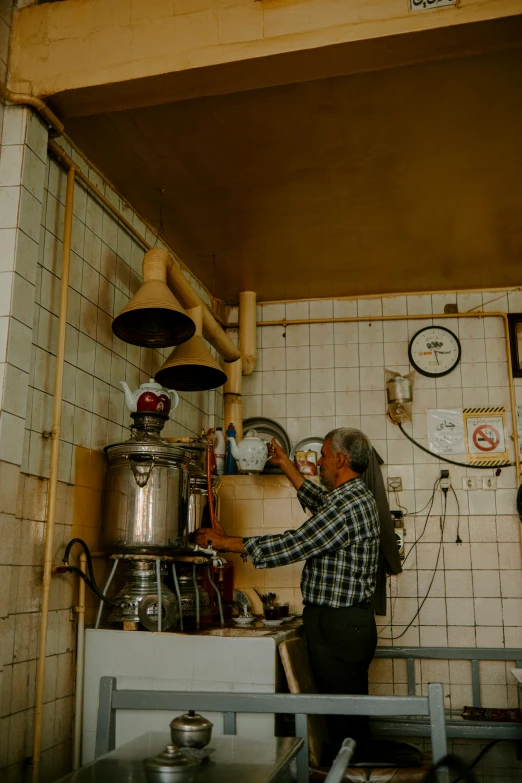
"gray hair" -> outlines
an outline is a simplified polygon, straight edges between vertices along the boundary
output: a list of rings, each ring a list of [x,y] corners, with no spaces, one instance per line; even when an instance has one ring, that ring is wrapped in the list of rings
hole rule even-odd
[[[330,440],[334,453],[342,453],[347,459],[352,470],[356,473],[361,474],[366,470],[369,464],[372,453],[372,446],[370,441],[366,435],[359,430],[352,428],[338,428],[331,431],[325,436],[325,440]]]

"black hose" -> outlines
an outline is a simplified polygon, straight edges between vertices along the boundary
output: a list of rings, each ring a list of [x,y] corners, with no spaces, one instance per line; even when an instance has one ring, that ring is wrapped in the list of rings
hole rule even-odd
[[[450,770],[456,771],[460,775],[450,783],[461,783],[462,780],[466,783],[476,783],[476,778],[472,770],[487,753],[492,747],[502,740],[493,740],[484,748],[480,752],[468,766],[457,756],[450,754],[447,755],[436,764],[431,767],[424,779],[424,783],[437,783],[437,778],[436,771],[441,767],[446,767]]]
[[[486,469],[490,470],[492,466],[490,465],[483,465],[462,463],[451,460],[433,452],[420,444],[406,432],[400,422],[396,422],[389,418],[393,423],[398,424],[399,428],[404,436],[420,449],[435,458],[450,464],[462,467],[477,469]],[[505,464],[499,467],[505,467],[512,466],[514,463],[506,462]]]
[[[81,538],[74,538],[67,544],[62,561],[70,573],[75,573],[83,579],[91,590],[96,594],[99,599],[114,607],[118,607],[118,604],[105,596],[100,590],[97,585],[94,573],[90,551],[86,543]],[[84,550],[86,556],[89,575],[88,577],[80,568],[69,564],[69,558],[72,547],[76,542],[80,544]]]
[[[437,783],[438,779],[437,770],[443,767],[453,770],[459,773],[458,781],[466,781],[466,783],[476,783],[476,778],[470,767],[467,767],[459,757],[449,754],[444,757],[436,764],[431,767],[424,779],[424,783]],[[452,783],[456,783],[454,780]]]

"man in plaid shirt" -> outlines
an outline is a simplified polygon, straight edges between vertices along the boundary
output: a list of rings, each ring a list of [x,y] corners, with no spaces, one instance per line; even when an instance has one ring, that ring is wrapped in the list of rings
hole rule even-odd
[[[305,560],[301,583],[304,604],[303,619],[310,659],[319,692],[334,694],[368,694],[368,668],[375,651],[377,636],[371,598],[375,589],[379,546],[379,520],[376,502],[360,477],[368,466],[372,449],[370,441],[360,430],[341,428],[329,432],[325,438],[318,464],[321,469],[321,480],[326,492],[304,478],[274,439],[268,448],[272,463],[279,465],[296,489],[302,505],[313,513],[297,530],[288,530],[282,534],[242,538],[228,537],[223,529],[201,530],[195,534],[195,540],[203,545],[210,539],[217,549],[249,555],[256,568],[269,568]],[[330,741],[335,748],[348,736],[354,738],[360,747],[369,737],[368,720],[361,718],[339,717],[329,719]]]

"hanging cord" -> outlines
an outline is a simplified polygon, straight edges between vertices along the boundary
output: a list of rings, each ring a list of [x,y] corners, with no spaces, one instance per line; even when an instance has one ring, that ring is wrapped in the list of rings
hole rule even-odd
[[[443,488],[444,496],[444,505],[443,514],[441,520],[441,534],[439,547],[437,555],[437,559],[434,567],[433,574],[427,592],[412,619],[400,634],[396,636],[384,637],[379,634],[379,638],[386,640],[396,640],[401,638],[409,629],[415,620],[419,615],[428,597],[437,574],[438,565],[443,545],[443,539],[446,516],[447,504],[447,488]],[[392,623],[393,619],[392,617],[390,624]]]
[[[433,487],[431,496],[428,502],[424,508],[426,508],[429,504],[429,508],[422,532],[415,540],[402,561],[402,568],[414,548],[422,538],[425,532],[431,513],[434,502],[436,490],[440,482],[440,477],[435,482]],[[389,581],[390,587],[390,621],[381,627],[378,633],[379,638],[381,636],[382,632],[392,624],[395,607],[398,596],[398,588],[392,604],[391,587],[391,576]],[[419,512],[414,512],[418,514]]]
[[[461,783],[461,781],[466,781],[466,783],[476,783],[476,778],[472,771],[479,762],[489,751],[493,746],[502,741],[497,739],[489,742],[468,766],[458,757],[452,754],[447,755],[434,765],[430,769],[424,779],[424,783],[437,783],[437,778],[436,771],[443,766],[454,770],[460,775],[450,783]]]
[[[460,530],[460,520],[461,516],[460,511],[460,505],[458,497],[452,484],[451,488],[457,505],[457,512],[458,516],[457,523],[456,540],[455,543],[460,544],[462,543],[462,539],[461,539],[459,534]]]
[[[67,544],[62,562],[64,563],[64,567],[59,567],[60,571],[67,571],[71,573],[75,573],[83,579],[91,590],[96,594],[99,599],[114,607],[119,605],[106,597],[100,590],[97,585],[93,568],[91,555],[88,547],[82,539],[78,538],[74,538]],[[84,550],[86,556],[89,575],[88,577],[79,567],[69,564],[69,558],[72,547],[76,542],[80,544]]]
[[[397,425],[402,433],[407,439],[424,452],[441,461],[461,467],[477,469],[484,469],[491,470],[492,465],[479,465],[456,462],[450,459],[446,458],[439,454],[436,454],[423,446],[408,434],[404,429],[401,422],[394,421],[391,417],[389,417],[392,422]],[[513,466],[515,463],[507,462],[500,467]]]

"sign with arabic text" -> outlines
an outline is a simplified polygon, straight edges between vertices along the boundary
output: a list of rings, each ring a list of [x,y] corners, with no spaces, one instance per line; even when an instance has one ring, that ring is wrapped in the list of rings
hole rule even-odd
[[[453,6],[457,6],[457,0],[409,0],[410,4],[410,11],[424,11],[435,10],[441,8]]]
[[[435,454],[447,455],[466,454],[466,449],[464,427],[464,419],[462,409],[432,409],[427,411],[427,417],[429,449]]]

